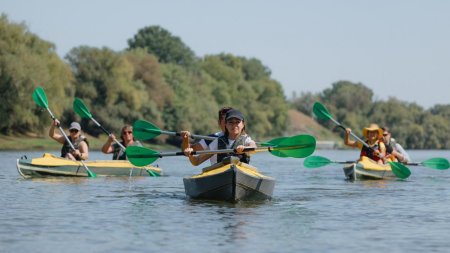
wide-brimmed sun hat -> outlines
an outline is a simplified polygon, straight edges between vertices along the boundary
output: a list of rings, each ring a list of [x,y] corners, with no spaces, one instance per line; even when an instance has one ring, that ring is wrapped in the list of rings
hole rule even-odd
[[[383,134],[383,130],[376,124],[373,123],[368,126],[370,127],[367,127],[363,128],[362,132],[364,137],[367,138],[368,136],[368,132],[371,131],[376,131],[378,132],[378,136],[381,137]]]

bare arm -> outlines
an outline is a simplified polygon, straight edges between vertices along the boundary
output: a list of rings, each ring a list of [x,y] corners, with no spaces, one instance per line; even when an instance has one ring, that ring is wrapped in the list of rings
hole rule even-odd
[[[344,138],[344,144],[351,147],[358,147],[358,145],[356,141],[350,140],[350,138],[349,137],[352,130],[350,128],[346,128],[346,130]]]
[[[113,141],[114,143],[115,137],[113,134],[110,134],[107,141],[106,142],[102,147],[101,151],[106,154],[112,153],[114,150],[112,146]]]
[[[182,142],[182,146],[181,148],[182,150],[188,157],[192,165],[197,166],[199,165],[211,157],[212,155],[208,154],[196,155],[191,155],[191,152],[196,151],[200,151],[204,150],[202,146],[198,143],[191,145],[190,146],[189,140],[190,132],[186,131],[181,131]]]
[[[49,131],[49,137],[50,137],[58,142],[62,144],[64,144],[65,140],[64,136],[55,132],[55,129],[57,125],[58,127],[60,123],[59,120],[55,119],[52,123],[50,128]]]

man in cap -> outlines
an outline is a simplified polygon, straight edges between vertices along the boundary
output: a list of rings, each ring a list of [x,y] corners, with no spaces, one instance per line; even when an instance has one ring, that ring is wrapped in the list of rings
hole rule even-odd
[[[69,135],[67,136],[69,140],[74,146],[75,150],[72,150],[71,146],[67,141],[64,135],[56,133],[54,128],[60,124],[59,120],[55,119],[52,124],[49,130],[49,136],[53,139],[62,144],[63,144],[61,151],[61,156],[73,160],[87,160],[89,155],[88,143],[85,137],[81,133],[81,127],[79,123],[75,122],[71,122],[69,129]]]

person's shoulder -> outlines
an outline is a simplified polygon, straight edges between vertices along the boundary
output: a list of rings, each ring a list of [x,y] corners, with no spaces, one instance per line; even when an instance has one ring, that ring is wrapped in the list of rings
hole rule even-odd
[[[137,140],[133,142],[133,146],[136,146],[143,147],[142,143],[138,140]]]

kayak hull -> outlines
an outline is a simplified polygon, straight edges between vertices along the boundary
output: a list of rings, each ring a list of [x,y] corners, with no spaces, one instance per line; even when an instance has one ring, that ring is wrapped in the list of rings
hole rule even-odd
[[[361,157],[360,161],[357,162],[344,167],[343,170],[345,175],[347,179],[352,180],[371,180],[390,179],[394,179],[397,177],[393,174],[390,164],[381,165],[367,157]]]
[[[241,200],[264,200],[271,199],[275,183],[275,179],[262,175],[256,168],[241,162],[236,158],[226,159],[222,162],[203,169],[203,173],[183,179],[186,195],[193,199],[200,199],[215,200],[231,202],[237,202]]]
[[[82,163],[78,161],[74,161],[55,156],[46,152],[43,157],[35,158],[28,158],[24,156],[17,160],[16,166],[19,174],[25,178],[42,177],[53,177],[57,176],[76,177],[89,177]],[[84,162],[89,169],[98,176],[161,176],[162,172],[160,168],[151,166],[137,167],[125,160],[98,160],[96,161],[88,161]]]

